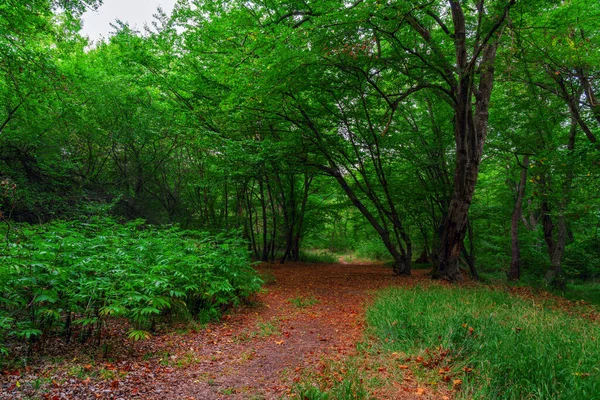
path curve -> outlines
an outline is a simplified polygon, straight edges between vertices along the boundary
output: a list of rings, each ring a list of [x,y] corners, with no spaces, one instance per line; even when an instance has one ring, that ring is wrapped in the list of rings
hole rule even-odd
[[[329,380],[328,374],[335,375],[325,367],[338,364],[356,354],[356,344],[364,340],[364,310],[376,291],[391,286],[429,285],[431,281],[424,270],[415,270],[410,278],[394,276],[390,268],[380,264],[337,264],[279,263],[259,265],[258,269],[267,281],[264,290],[255,297],[251,304],[233,312],[221,321],[197,330],[159,334],[146,341],[133,343],[123,340],[126,326],[113,328],[113,347],[107,359],[91,354],[85,359],[85,349],[64,353],[57,347],[54,353],[63,357],[64,362],[57,365],[48,353],[48,362],[13,375],[9,370],[0,375],[1,387],[9,390],[0,390],[0,399],[39,398],[36,382],[44,383],[42,399],[56,400],[65,399],[203,399],[263,399],[267,400],[293,398],[292,388],[310,371],[316,371]],[[424,392],[413,378],[410,370],[403,370],[399,379],[390,377],[384,367],[380,370],[386,387],[373,394],[374,398],[389,399],[436,398],[434,393]]]
[[[208,330],[195,337],[186,338],[191,346],[197,349],[203,361],[185,371],[185,378],[173,374],[174,381],[160,383],[163,388],[156,398],[169,399],[277,399],[289,397],[291,389],[306,368],[314,367],[324,360],[339,360],[355,352],[356,344],[364,338],[364,310],[374,291],[391,286],[411,286],[417,283],[430,282],[424,270],[416,270],[411,277],[395,277],[390,268],[380,264],[321,264],[288,263],[284,264],[262,264],[258,269],[267,279],[274,276],[275,282],[266,285],[266,291],[257,296],[257,305],[232,316],[222,324],[215,324]],[[402,392],[392,398],[412,398],[407,392]]]

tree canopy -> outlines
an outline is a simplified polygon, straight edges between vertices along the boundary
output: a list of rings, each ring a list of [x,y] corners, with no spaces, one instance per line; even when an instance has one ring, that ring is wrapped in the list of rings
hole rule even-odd
[[[357,250],[391,259],[395,274],[410,274],[415,259],[435,265],[434,277],[455,281],[484,269],[518,280],[524,273],[561,286],[566,276],[589,278],[600,275],[599,203],[600,131],[598,4],[586,0],[544,1],[489,0],[408,2],[373,0],[341,1],[256,0],[178,1],[171,17],[159,11],[154,22],[141,33],[117,22],[114,35],[93,47],[80,34],[80,13],[100,1],[8,1],[0,5],[0,204],[3,221],[41,222],[84,214],[110,213],[126,219],[145,218],[148,222],[212,230],[239,229],[257,260],[300,260],[307,249]]]

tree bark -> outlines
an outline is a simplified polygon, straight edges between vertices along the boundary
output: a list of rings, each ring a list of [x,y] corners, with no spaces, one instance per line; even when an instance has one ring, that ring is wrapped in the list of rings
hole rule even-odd
[[[518,235],[518,228],[522,213],[522,207],[527,177],[529,161],[529,156],[524,156],[519,182],[516,188],[516,200],[511,219],[511,262],[510,269],[508,273],[508,279],[514,281],[519,280],[521,275],[520,262],[520,245]]]
[[[489,104],[492,92],[494,79],[494,66],[499,36],[498,31],[504,23],[512,6],[516,1],[509,1],[502,14],[497,19],[485,38],[476,38],[473,53],[469,60],[467,49],[467,33],[464,13],[460,2],[456,0],[449,0],[454,26],[455,55],[458,79],[451,87],[455,99],[454,114],[454,128],[456,147],[456,167],[454,177],[454,189],[448,212],[445,219],[441,236],[441,245],[437,268],[433,278],[455,281],[463,280],[459,265],[460,256],[468,224],[468,213],[472,200],[476,184],[488,127],[489,111]],[[477,8],[481,19],[484,13],[482,1]],[[476,86],[477,75],[480,80]]]

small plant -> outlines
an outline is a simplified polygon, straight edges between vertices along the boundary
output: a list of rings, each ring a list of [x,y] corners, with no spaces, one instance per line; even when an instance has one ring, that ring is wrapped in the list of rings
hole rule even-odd
[[[227,396],[232,395],[236,393],[236,389],[234,388],[225,388],[220,391],[221,393],[222,394]]]
[[[297,307],[302,309],[310,307],[319,303],[318,299],[314,296],[313,295],[309,296],[299,296],[288,300],[289,302]]]
[[[259,337],[266,337],[275,335],[279,335],[281,333],[279,329],[273,322],[269,321],[270,322],[259,322],[257,325],[258,330],[257,335]]]
[[[186,368],[191,365],[196,364],[199,360],[195,352],[192,351],[188,351],[182,356],[175,359],[175,364],[177,368]]]
[[[101,379],[106,381],[110,381],[114,380],[117,376],[117,375],[116,371],[112,369],[102,368],[98,370],[98,374]]]
[[[347,368],[347,365],[341,366],[336,363],[326,364],[324,369],[318,373],[312,373],[304,377],[293,389],[295,396],[301,399],[314,400],[360,400],[370,398],[369,393],[363,381],[363,372],[354,367]]]

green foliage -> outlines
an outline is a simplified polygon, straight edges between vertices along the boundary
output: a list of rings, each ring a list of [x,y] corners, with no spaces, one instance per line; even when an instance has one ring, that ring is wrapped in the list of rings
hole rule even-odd
[[[568,246],[565,251],[565,257],[564,262],[567,275],[574,278],[586,280],[600,277],[600,238],[597,234],[591,235],[588,234]]]
[[[358,243],[356,249],[356,256],[360,258],[372,259],[381,261],[384,260],[388,260],[391,258],[388,251],[384,245],[380,240],[372,240],[363,240]]]
[[[581,300],[600,306],[600,281],[575,281],[567,283],[564,293],[560,293],[567,298],[572,300],[581,301]]]
[[[437,359],[433,368],[449,366],[454,376],[462,378],[463,387],[458,398],[535,399],[565,399],[596,398],[600,392],[600,371],[597,362],[600,356],[600,328],[597,324],[542,305],[511,296],[501,291],[480,288],[459,290],[436,286],[425,289],[419,287],[409,290],[392,289],[383,293],[368,312],[367,318],[373,332],[379,337],[381,346],[387,350],[422,356],[427,362],[440,348],[445,356]],[[472,369],[471,373],[464,372],[463,368]]]
[[[310,263],[334,263],[338,262],[338,257],[334,254],[325,250],[305,250],[300,252],[299,257],[299,261]]]
[[[299,297],[292,298],[288,300],[289,302],[299,308],[306,308],[310,307],[319,303],[319,300],[313,296],[297,296]]]
[[[317,384],[314,382],[305,382],[297,384],[294,389],[294,392],[298,398],[309,400],[360,400],[370,398],[361,377],[361,372],[355,368],[349,368],[343,375],[342,379],[331,384],[323,383]],[[315,380],[319,380],[317,376]]]
[[[147,225],[139,220],[121,225],[108,218],[94,218],[84,221],[58,221],[38,226],[19,225],[17,233],[13,227],[7,249],[1,254],[0,283],[0,339],[13,337],[29,341],[61,331],[68,341],[73,327],[78,327],[83,339],[95,332],[99,341],[103,324],[113,318],[127,318],[133,327],[129,335],[134,340],[146,338],[159,318],[172,316],[181,311],[205,322],[219,317],[226,308],[238,304],[260,288],[262,281],[251,266],[244,242],[234,234],[221,234],[214,236],[205,233],[181,230],[175,227],[159,228]]]
[[[454,185],[455,147],[455,89],[459,80],[453,31],[456,22],[445,1],[434,1],[415,8],[407,2],[356,1],[351,6],[345,2],[231,1],[179,2],[171,17],[160,12],[144,35],[119,22],[112,37],[91,49],[80,35],[80,12],[102,3],[96,0],[6,0],[0,10],[0,72],[0,212],[2,221],[39,222],[99,213],[89,205],[106,204],[105,211],[126,219],[144,218],[152,223],[174,223],[205,230],[240,229],[256,259],[274,260],[279,252],[294,261],[335,262],[336,257],[306,249],[322,249],[364,259],[389,260],[388,250],[380,242],[389,236],[393,246],[437,252]],[[557,220],[566,220],[565,257],[559,254],[566,279],[592,279],[600,274],[597,232],[599,203],[597,158],[599,37],[595,30],[600,8],[590,0],[515,2],[501,35],[486,36],[508,2],[491,0],[482,8],[455,3],[465,13],[468,44],[477,49],[485,37],[498,41],[494,83],[483,161],[469,214],[474,258],[480,270],[502,278],[511,262],[510,220],[524,155],[530,158],[519,232],[522,273],[538,283],[549,268],[549,248],[542,229],[542,214],[552,219],[555,243],[558,235]],[[179,303],[153,305],[135,318],[143,320],[179,310]],[[200,320],[215,318],[217,311],[197,305]],[[54,293],[30,293],[49,297],[40,304],[62,304]],[[479,65],[484,52],[470,51],[471,67]],[[104,316],[91,316],[78,325],[95,326]],[[129,303],[104,310],[115,317]],[[46,324],[61,324],[49,313]],[[26,333],[31,338],[40,334],[33,328]]]

